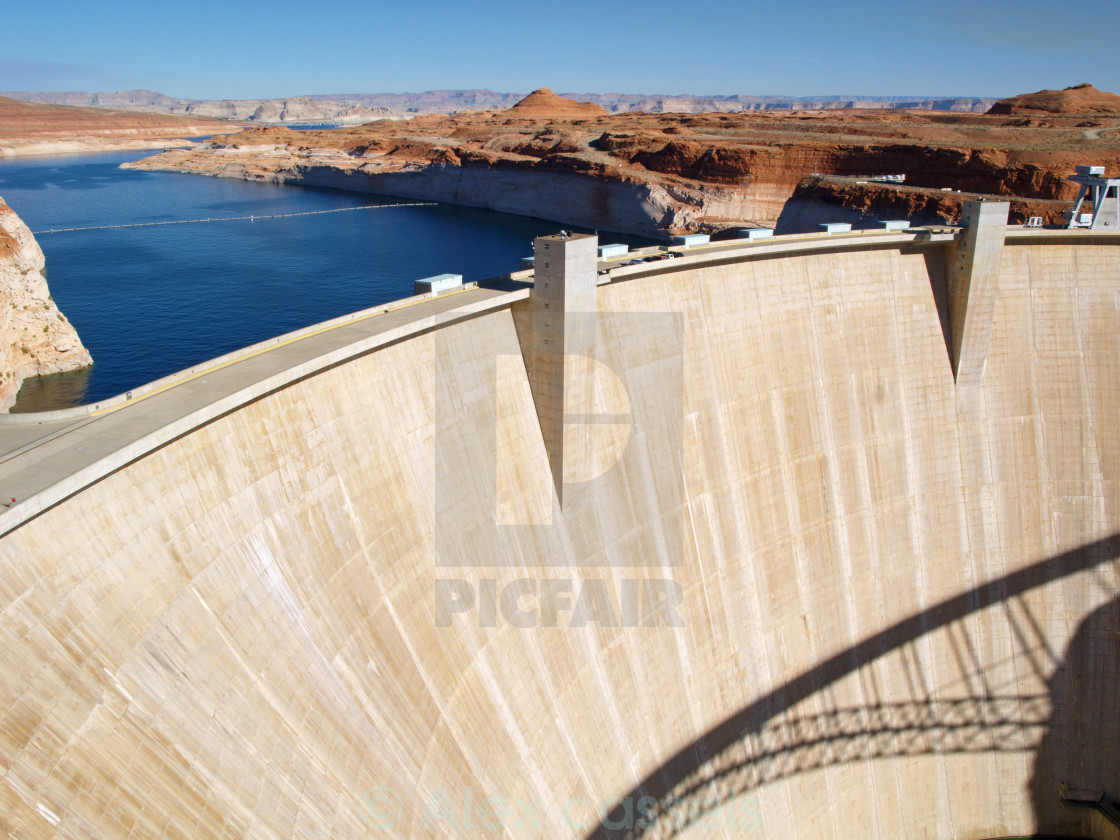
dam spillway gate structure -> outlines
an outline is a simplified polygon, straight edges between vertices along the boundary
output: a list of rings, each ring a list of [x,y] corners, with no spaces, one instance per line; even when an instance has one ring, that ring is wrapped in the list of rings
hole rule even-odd
[[[1086,227],[1103,230],[1108,229],[1115,230],[1120,229],[1120,178],[1105,178],[1105,167],[1079,164],[1074,175],[1067,179],[1079,185],[1079,191],[1069,215],[1069,228]],[[1090,200],[1092,211],[1088,216],[1087,221],[1083,221],[1083,215],[1079,212],[1086,198]]]
[[[1118,836],[1105,808],[1120,794],[1117,760],[1120,647],[1120,236],[1111,231],[1007,228],[996,209],[977,209],[978,227],[783,237],[689,248],[673,261],[596,264],[592,287],[581,238],[559,239],[564,293],[557,302],[532,285],[550,277],[538,243],[537,273],[380,307],[253,347],[94,407],[0,420],[0,496],[18,499],[0,512],[0,829],[14,837],[879,837]]]

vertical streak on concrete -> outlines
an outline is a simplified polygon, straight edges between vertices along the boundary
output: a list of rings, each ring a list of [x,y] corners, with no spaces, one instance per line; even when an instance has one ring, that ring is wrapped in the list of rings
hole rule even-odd
[[[522,337],[530,384],[558,498],[563,506],[564,464],[565,378],[568,356],[590,355],[595,327],[597,272],[597,236],[583,234],[542,236],[535,240],[534,285],[532,296],[532,332],[528,342]]]
[[[956,252],[949,267],[949,298],[954,372],[958,386],[978,384],[982,381],[990,340],[1009,206],[1007,202],[965,201],[962,212],[963,238],[956,243]]]

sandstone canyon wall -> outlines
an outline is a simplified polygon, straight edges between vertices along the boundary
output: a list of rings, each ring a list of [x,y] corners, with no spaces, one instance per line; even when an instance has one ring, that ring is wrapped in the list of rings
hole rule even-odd
[[[287,99],[257,100],[225,100],[190,103],[183,107],[182,113],[189,116],[202,116],[241,121],[271,123],[331,123],[343,125],[356,125],[383,119],[397,120],[407,118],[407,114],[387,108],[369,108],[349,102],[330,100],[317,100],[306,97],[294,97]]]
[[[664,238],[682,232],[716,232],[752,224],[775,225],[792,196],[799,205],[791,209],[806,222],[834,204],[839,215],[826,221],[872,218],[880,211],[915,221],[956,221],[960,203],[946,197],[949,192],[1024,198],[1028,202],[1069,202],[1077,191],[1067,178],[1077,164],[1096,163],[1113,172],[1120,170],[1120,114],[1027,116],[872,110],[722,114],[608,114],[596,105],[572,101],[541,88],[510,108],[462,116],[419,116],[406,123],[377,122],[355,128],[296,132],[283,128],[256,128],[185,151],[175,151],[128,166],[287,183],[304,183],[464,204],[551,219],[562,223]],[[906,185],[933,192],[925,196],[832,190],[831,196],[794,196],[799,183],[815,174],[860,180],[884,174],[906,174]],[[1012,212],[1060,221],[1063,208],[1027,209],[1018,202]]]
[[[908,220],[912,226],[935,225],[956,225],[960,223],[963,201],[981,198],[981,194],[949,189],[941,190],[874,182],[852,178],[818,177],[809,177],[800,183],[784,205],[775,227],[777,234],[817,232],[823,223],[848,222],[856,229],[878,229],[882,220]],[[1064,214],[1071,206],[1070,202],[1053,199],[1000,197],[1010,204],[1009,223],[1020,224],[1032,217],[1041,218],[1044,225],[1062,225],[1065,220]]]
[[[81,342],[74,327],[59,310],[50,295],[44,274],[45,258],[29,229],[11,208],[0,197],[0,411],[7,411],[14,403],[21,384],[29,377],[73,370],[92,364],[91,356]]]

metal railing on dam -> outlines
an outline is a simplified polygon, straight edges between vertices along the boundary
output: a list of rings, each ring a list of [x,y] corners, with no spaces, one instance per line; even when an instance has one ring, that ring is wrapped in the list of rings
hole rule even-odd
[[[1061,786],[1116,795],[1120,469],[1120,236],[1006,229],[996,272],[988,243],[949,231],[819,236],[688,250],[682,258],[622,267],[586,261],[586,240],[542,237],[536,257],[551,294],[533,294],[527,277],[357,315],[254,347],[112,401],[49,417],[0,420],[0,495],[18,499],[0,513],[0,829],[19,837],[178,836],[838,837],[1109,835],[1090,813],[1062,805]],[[977,332],[959,335],[961,283],[962,276],[984,278],[984,305],[963,308]],[[967,377],[955,362],[962,347],[975,355]]]

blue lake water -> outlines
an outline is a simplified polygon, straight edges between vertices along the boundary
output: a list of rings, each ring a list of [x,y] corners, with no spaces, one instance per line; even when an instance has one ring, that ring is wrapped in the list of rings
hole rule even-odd
[[[465,281],[480,280],[517,270],[536,236],[560,230],[558,223],[471,208],[436,206],[396,206],[296,217],[38,234],[52,296],[92,354],[95,364],[89,371],[28,380],[21,390],[15,411],[38,410],[101,400],[235,349],[332,317],[412,295],[414,280],[445,272],[462,274]],[[145,157],[151,152],[124,152],[0,160],[0,194],[35,232],[61,228],[294,213],[408,203],[412,200],[312,188],[271,185],[185,174],[120,170],[119,163]],[[610,241],[650,244],[639,238],[611,233]]]

